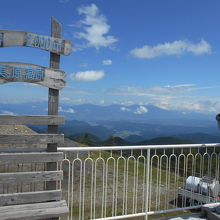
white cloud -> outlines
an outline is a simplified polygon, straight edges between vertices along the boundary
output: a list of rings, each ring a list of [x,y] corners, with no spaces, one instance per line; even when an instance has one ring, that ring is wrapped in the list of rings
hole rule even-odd
[[[105,104],[105,100],[100,100],[99,103],[100,105],[104,105]]]
[[[200,55],[212,53],[211,46],[207,41],[203,40],[202,39],[199,43],[195,44],[189,41],[184,41],[180,40],[178,41],[170,42],[162,44],[159,44],[155,46],[144,45],[143,47],[134,49],[130,52],[133,56],[138,58],[149,59],[161,56],[181,55],[185,54],[186,53],[191,53],[195,55]]]
[[[186,100],[183,98],[180,100],[174,98],[172,99],[167,99],[166,101],[162,100],[161,101],[159,100],[157,101],[159,102],[155,103],[155,107],[156,106],[163,109],[168,110],[181,110],[194,111],[201,112],[199,111],[204,111],[204,109],[202,109],[200,104],[195,99],[194,101],[190,100]],[[207,106],[205,111],[208,112],[207,109],[208,109]]]
[[[135,114],[144,114],[148,112],[148,109],[144,106],[140,106],[134,110],[132,111],[133,110],[124,106],[123,106],[119,108],[121,109],[119,110],[126,112],[131,112]]]
[[[118,41],[115,37],[108,35],[107,35],[110,29],[110,25],[108,24],[107,23],[106,17],[100,13],[98,8],[95,4],[91,4],[91,5],[78,8],[78,12],[80,15],[84,15],[84,19],[80,20],[79,23],[83,30],[83,32],[77,32],[76,37],[80,39],[84,39],[88,42],[87,43],[86,47],[96,47],[94,48],[98,49],[101,47],[111,47],[114,43]]]
[[[79,67],[85,67],[83,68],[88,67],[88,64],[87,63],[83,63],[79,65],[81,66]]]
[[[75,113],[75,110],[72,108],[70,108],[65,111],[68,113]]]
[[[63,103],[73,104],[78,103],[83,103],[84,101],[84,100],[80,98],[78,99],[74,99],[67,97],[62,97],[60,101]],[[61,107],[61,112],[63,110]]]
[[[117,102],[114,102],[114,104],[118,104],[128,106],[134,105],[136,103],[134,101],[128,100],[130,101],[125,101],[119,102],[115,101]]]
[[[72,100],[68,97],[63,97],[62,96],[61,101],[69,101]]]
[[[107,60],[103,60],[102,63],[104,65],[112,65],[112,60],[108,59]]]
[[[148,109],[144,106],[140,106],[133,112],[136,114],[144,114],[148,112]]]
[[[168,110],[182,110],[199,112],[206,113],[218,113],[220,108],[220,102],[219,102],[217,97],[194,96],[177,96],[169,97],[163,96],[165,97],[157,97],[157,99],[152,100],[152,104],[160,108]]]
[[[146,105],[153,105],[163,109],[170,110],[193,111],[205,113],[218,113],[220,108],[220,102],[218,97],[200,96],[194,91],[218,88],[220,88],[215,86],[206,86],[200,87],[193,84],[181,84],[177,85],[170,86],[142,87],[121,87],[107,92],[108,94],[117,95],[121,97],[124,96],[127,98],[130,97],[134,97],[136,101],[131,104],[138,104],[144,108],[137,108],[131,112],[138,114],[145,112]],[[125,103],[122,104],[125,105]]]
[[[77,99],[73,99],[65,97],[60,100],[63,102],[65,102],[71,104],[77,104],[75,103],[79,104],[80,102],[80,104],[88,102],[86,100],[81,98]]]
[[[75,81],[95,81],[99,80],[103,78],[105,74],[104,71],[100,70],[99,71],[95,70],[89,70],[91,71],[78,72],[74,74],[75,73],[70,74],[70,78]]]
[[[59,112],[72,113],[73,114],[77,112],[72,108],[70,108],[66,109],[66,110],[61,107],[59,107]]]
[[[122,111],[125,111],[130,112],[132,110],[128,108],[123,106],[124,107],[120,107],[121,112]]]
[[[71,101],[73,102],[76,103],[81,103],[86,102],[84,100],[80,98],[81,99],[77,99]]]
[[[120,87],[107,92],[112,94],[130,96],[147,96],[149,97],[161,95],[173,95],[180,94],[185,92],[189,92],[189,91],[202,89],[207,88],[214,88],[212,87],[196,87],[196,85],[194,84],[178,84],[180,85],[176,85],[170,86],[171,85],[164,86],[146,87],[130,86],[124,87]]]
[[[4,110],[0,112],[3,114],[6,115],[15,115],[15,113],[10,111]]]

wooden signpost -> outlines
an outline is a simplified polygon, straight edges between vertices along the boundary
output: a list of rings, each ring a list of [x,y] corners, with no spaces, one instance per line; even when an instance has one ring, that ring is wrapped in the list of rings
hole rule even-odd
[[[22,192],[18,194],[22,199],[18,202],[13,194],[1,195],[0,193],[0,198],[6,200],[2,204],[19,204],[25,201],[25,203],[30,202],[26,205],[16,206],[16,215],[8,213],[9,209],[14,209],[14,207],[0,207],[0,219],[7,214],[7,219],[18,219],[18,212],[22,209],[33,209],[27,212],[29,213],[21,212],[19,219],[44,219],[50,217],[50,219],[58,220],[59,216],[66,215],[68,211],[65,201],[61,201],[61,193],[60,191],[56,189],[56,181],[62,179],[62,171],[57,171],[57,161],[56,154],[61,154],[57,152],[57,144],[64,141],[64,137],[62,134],[58,134],[58,125],[63,124],[64,122],[64,117],[58,116],[59,94],[59,90],[65,87],[65,79],[66,75],[64,71],[59,70],[60,64],[60,55],[69,55],[72,50],[72,44],[70,41],[61,39],[61,25],[56,19],[52,18],[51,25],[51,36],[40,35],[38,34],[24,31],[4,30],[0,30],[0,47],[17,46],[23,46],[42,49],[50,52],[50,68],[34,64],[10,62],[0,62],[0,84],[12,82],[22,82],[35,83],[49,88],[48,97],[48,116],[18,116],[0,115],[0,124],[16,125],[19,124],[48,124],[48,134],[37,134],[31,135],[27,134],[23,135],[0,135],[0,143],[13,144],[18,144],[47,143],[47,153],[41,153],[47,166],[46,171],[41,172],[19,173],[14,173],[5,175],[0,173],[0,180],[10,183],[17,179],[27,181],[29,181],[33,179],[46,181],[46,191],[34,192],[37,196],[33,199],[33,192],[26,194]],[[28,154],[33,156],[35,159],[42,156],[31,153]],[[15,154],[15,158],[24,156],[28,157],[28,155],[21,155]],[[60,201],[53,201],[58,197]],[[47,202],[48,203],[40,203],[36,204],[36,202]],[[48,178],[44,179],[47,174]],[[11,177],[13,181],[9,181]],[[9,154],[9,159],[12,157]]]
[[[59,70],[45,67],[33,64],[22,63],[6,62],[0,62],[0,84],[11,82],[26,82],[40,84],[40,85],[55,89],[61,89],[65,87],[65,79],[66,75],[64,71]]]
[[[23,46],[37,48],[51,52],[58,54],[66,55],[66,56],[71,54],[72,50],[72,45],[71,41],[65,40],[63,40],[59,38],[42,35],[37,34],[35,33],[23,31],[7,30],[0,30],[0,47],[17,46]]]
[[[48,101],[48,115],[58,115],[59,97],[59,90],[51,88],[49,88]],[[61,25],[56,19],[52,18],[51,25],[51,37],[61,38],[62,27]],[[60,55],[51,52],[50,55],[50,68],[52,68],[59,69],[60,65]],[[48,133],[51,134],[57,134],[58,132],[58,126],[56,125],[48,125]],[[47,146],[47,151],[50,152],[56,152],[57,150],[57,143],[49,143]],[[48,190],[52,190],[56,189],[56,181],[46,182],[46,187]],[[47,163],[47,170],[56,170],[57,164],[52,162],[51,163]],[[59,219],[55,219],[53,220],[57,220]]]

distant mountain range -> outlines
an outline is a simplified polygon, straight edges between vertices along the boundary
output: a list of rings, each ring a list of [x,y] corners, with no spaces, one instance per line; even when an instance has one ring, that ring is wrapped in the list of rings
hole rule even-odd
[[[66,119],[65,125],[60,127],[60,132],[64,132],[66,136],[70,136],[81,133],[88,133],[96,136],[103,141],[112,136],[117,136],[129,142],[136,143],[147,140],[160,137],[173,137],[175,138],[194,141],[198,143],[202,143],[219,142],[220,136],[215,118],[215,114],[204,114],[188,111],[174,111],[162,109],[152,105],[130,105],[132,106],[116,105],[103,106],[88,104],[78,105],[62,104],[61,102],[60,111],[60,115],[64,115]],[[17,104],[0,104],[0,114],[33,114],[43,115],[47,114],[47,102],[42,102]],[[45,132],[47,128],[46,127],[30,126],[37,131]]]
[[[184,126],[193,125],[197,126],[212,125],[215,120],[215,114],[204,114],[198,113],[191,111],[181,111],[167,110],[151,105],[132,105],[128,106],[120,105],[111,105],[105,106],[88,104],[76,105],[64,104],[60,103],[60,114],[65,116],[69,120],[76,120],[89,122],[106,121],[125,121],[146,122],[155,124],[166,125],[186,125]],[[29,103],[13,104],[0,104],[0,114],[8,113],[21,114],[39,114],[43,115],[47,113],[47,102],[33,102],[35,103],[27,102]]]
[[[196,143],[196,142],[189,140],[172,137],[163,137],[155,138],[147,140],[140,142],[129,142],[129,141],[119,137],[112,136],[105,140],[102,140],[97,137],[97,136],[87,133],[78,133],[80,134],[76,134],[69,137],[70,139],[80,143],[83,144],[91,146],[121,146],[140,145],[156,145],[183,144],[192,144]]]
[[[149,139],[160,137],[172,137],[194,141],[198,143],[213,143],[220,142],[220,134],[215,126],[211,127],[179,126],[175,125],[157,125],[144,123],[120,121],[116,122],[110,122],[104,121],[99,123],[93,124],[76,120],[66,121],[66,125],[59,128],[59,133],[63,133],[67,136],[84,133],[88,133],[97,137],[101,140],[105,140],[111,136],[116,136],[122,138],[128,142],[135,143],[143,141]],[[29,126],[33,129],[38,132],[42,132],[43,133],[47,131],[47,127],[39,126]]]

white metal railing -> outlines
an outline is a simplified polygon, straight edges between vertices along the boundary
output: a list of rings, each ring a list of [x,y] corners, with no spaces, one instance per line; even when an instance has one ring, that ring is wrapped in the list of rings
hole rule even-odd
[[[61,164],[61,168],[64,172],[64,179],[62,184],[63,194],[67,202],[70,209],[69,220],[100,219],[120,219],[132,217],[145,216],[157,213],[163,213],[176,210],[189,209],[200,207],[205,203],[217,203],[219,200],[218,194],[212,194],[211,183],[207,183],[207,193],[202,192],[193,188],[186,190],[185,185],[187,177],[192,176],[201,177],[206,176],[214,178],[215,185],[219,183],[219,170],[220,144],[186,144],[182,145],[136,146],[90,147],[66,147],[57,149],[64,152],[65,158]]]

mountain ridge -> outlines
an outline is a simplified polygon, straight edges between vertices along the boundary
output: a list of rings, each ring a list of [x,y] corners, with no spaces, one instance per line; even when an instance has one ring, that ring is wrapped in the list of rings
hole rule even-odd
[[[210,134],[214,140],[218,140],[219,133],[214,113],[208,115],[194,112],[192,111],[182,111],[162,109],[153,105],[122,105],[118,104],[112,105],[100,105],[86,104],[76,105],[64,103],[61,102],[59,114],[64,115],[66,119],[65,125],[59,127],[59,132],[64,133],[68,136],[80,133],[90,133],[98,137],[102,140],[104,140],[111,136],[117,136],[125,139],[133,136],[135,142],[165,136],[179,137],[185,139],[185,134],[188,140],[188,134],[195,134],[194,139],[198,141],[202,141],[200,133],[208,135],[205,140],[211,139]],[[13,113],[30,115],[44,115],[47,111],[47,102],[42,102],[34,103],[28,102],[30,103],[12,104],[0,104],[0,114],[13,114]],[[47,127],[31,126],[31,128],[40,132],[46,132]]]
[[[76,105],[64,103],[60,103],[60,114],[65,116],[69,120],[73,120],[73,119],[87,122],[94,121],[124,121],[135,121],[139,122],[143,121],[147,122],[163,124],[180,124],[186,123],[190,124],[197,122],[199,127],[205,123],[209,125],[215,121],[215,114],[205,114],[197,112],[190,111],[172,110],[163,109],[153,105],[122,105],[118,104],[108,105],[104,105],[84,104]],[[30,103],[10,104],[4,104],[4,103],[0,105],[0,114],[8,114],[6,113],[15,114],[40,114],[44,115],[47,110],[47,102],[38,102],[34,103],[28,102]]]
[[[103,140],[103,141],[94,135],[87,133],[78,133],[78,134],[70,136],[69,135],[69,139],[76,141],[76,142],[90,146],[123,146],[142,145],[163,145],[182,144],[196,144],[197,142],[190,140],[186,139],[182,139],[174,137],[160,137],[151,139],[147,139],[143,141],[139,142],[130,142],[120,137],[115,136],[111,136],[105,140]]]

